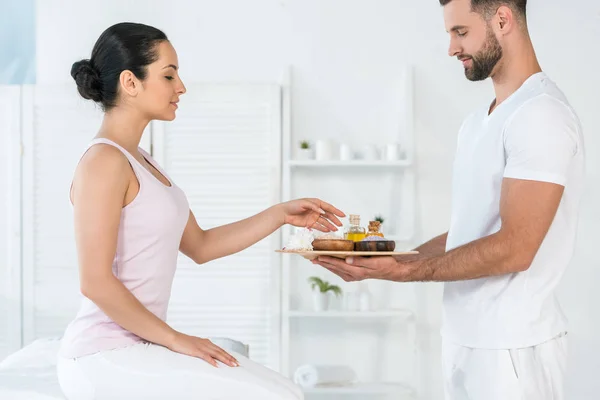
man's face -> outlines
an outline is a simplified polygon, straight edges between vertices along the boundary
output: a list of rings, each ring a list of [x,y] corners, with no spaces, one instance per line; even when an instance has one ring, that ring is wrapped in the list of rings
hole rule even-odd
[[[458,59],[463,63],[467,79],[474,81],[484,80],[493,75],[494,69],[502,57],[503,52],[500,44],[496,37],[490,24],[486,22],[482,15],[471,10],[471,0],[453,0],[444,7],[444,17],[446,29],[450,35],[449,55]]]

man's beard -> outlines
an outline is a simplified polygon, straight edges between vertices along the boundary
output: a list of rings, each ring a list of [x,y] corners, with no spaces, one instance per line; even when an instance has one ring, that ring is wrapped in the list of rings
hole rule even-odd
[[[487,29],[486,41],[482,49],[476,54],[474,56],[464,55],[459,56],[459,59],[471,58],[472,62],[472,66],[469,68],[465,68],[465,76],[471,81],[481,81],[487,79],[491,74],[494,68],[500,60],[502,58],[503,52],[501,45],[495,36],[491,28]]]

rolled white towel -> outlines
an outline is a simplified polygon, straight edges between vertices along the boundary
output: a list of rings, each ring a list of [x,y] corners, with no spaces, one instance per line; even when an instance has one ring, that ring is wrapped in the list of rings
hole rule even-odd
[[[333,365],[302,365],[295,370],[294,377],[295,383],[303,387],[328,386],[338,386],[351,385],[357,381],[356,373],[349,366]]]

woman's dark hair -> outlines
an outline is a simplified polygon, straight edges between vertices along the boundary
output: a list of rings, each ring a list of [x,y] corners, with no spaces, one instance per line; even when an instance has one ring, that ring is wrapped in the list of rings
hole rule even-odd
[[[97,41],[92,51],[91,58],[78,61],[73,64],[71,70],[71,75],[76,82],[78,91],[82,97],[100,103],[104,111],[110,110],[116,105],[120,73],[125,70],[130,70],[139,80],[144,80],[147,73],[147,66],[158,59],[157,46],[160,42],[168,40],[163,32],[153,27],[136,23],[120,23],[110,27],[103,32]]]

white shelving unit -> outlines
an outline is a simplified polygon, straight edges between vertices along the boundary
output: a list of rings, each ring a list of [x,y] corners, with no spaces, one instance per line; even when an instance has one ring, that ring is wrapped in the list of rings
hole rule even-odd
[[[324,177],[334,180],[338,177],[343,182],[348,182],[351,177],[357,174],[368,180],[375,176],[387,182],[387,189],[381,189],[378,196],[389,196],[392,204],[400,198],[397,214],[389,218],[397,223],[392,229],[384,224],[386,238],[397,241],[397,249],[408,249],[414,236],[415,183],[413,167],[414,154],[413,133],[413,107],[412,74],[410,68],[406,68],[403,87],[403,109],[398,112],[403,115],[399,118],[399,139],[406,156],[396,161],[338,160],[323,161],[294,159],[293,147],[300,138],[293,137],[290,124],[291,110],[291,80],[289,76],[283,86],[283,97],[282,202],[303,196],[294,190],[298,173],[314,182]],[[413,341],[395,343],[408,347],[414,356],[412,360],[401,360],[411,364],[405,369],[416,372],[416,345],[415,314],[411,309],[387,306],[369,311],[346,311],[342,308],[317,313],[305,305],[300,306],[291,299],[298,297],[297,275],[302,268],[312,267],[307,261],[289,254],[282,254],[281,285],[281,373],[293,378],[294,370],[299,364],[312,363],[313,359],[296,359],[308,357],[301,350],[297,351],[293,347],[298,340],[307,341],[313,337],[293,338],[303,326],[314,326],[311,335],[318,335],[323,332],[329,336],[339,334],[353,335],[351,329],[359,329],[362,334],[367,330],[380,330],[392,336],[398,327],[414,331]],[[416,391],[409,383],[417,382],[415,378],[406,380],[403,376],[395,376],[396,367],[391,367],[393,381],[363,382],[349,386],[305,388],[307,399],[314,395],[318,398],[354,398],[367,399],[371,395],[377,398],[416,399]],[[292,229],[282,231],[282,248],[288,242]],[[366,226],[371,216],[363,216],[362,225]],[[341,363],[336,359],[330,359],[329,364]],[[369,193],[358,194],[368,199]],[[386,350],[382,348],[377,354],[383,354]],[[347,185],[340,184],[340,191]],[[324,199],[331,202],[335,204],[334,200]]]
[[[346,168],[350,167],[363,168],[407,168],[411,166],[411,162],[407,160],[389,161],[365,161],[361,160],[343,161],[335,161],[291,160],[288,163],[290,168],[319,168],[342,167]]]
[[[399,310],[379,310],[367,312],[361,311],[339,311],[335,310],[318,312],[314,311],[302,311],[294,310],[288,311],[287,316],[290,318],[341,318],[364,319],[391,318],[411,319],[414,315],[411,310]]]
[[[389,383],[383,382],[381,383],[366,383],[346,386],[332,387],[321,387],[309,388],[305,390],[305,394],[332,395],[352,395],[356,396],[373,395],[392,395],[399,400],[414,398],[414,390],[407,386],[396,383]]]

